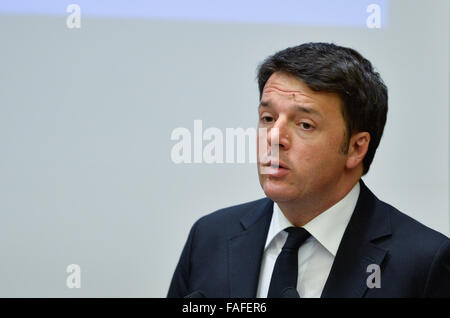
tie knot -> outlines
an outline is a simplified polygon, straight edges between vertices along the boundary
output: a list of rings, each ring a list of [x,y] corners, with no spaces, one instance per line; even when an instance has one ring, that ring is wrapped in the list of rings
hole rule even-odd
[[[310,235],[310,234],[306,229],[298,227],[290,227],[285,229],[286,232],[288,232],[288,237],[283,247],[283,250],[298,250],[299,248],[306,240]]]

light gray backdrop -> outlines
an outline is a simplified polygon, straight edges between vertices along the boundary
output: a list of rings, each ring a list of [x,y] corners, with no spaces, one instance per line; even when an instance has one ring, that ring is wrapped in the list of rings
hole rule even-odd
[[[325,41],[355,48],[372,61],[389,87],[389,112],[385,133],[369,174],[364,180],[379,197],[432,228],[449,236],[449,1],[390,1],[388,27],[380,29],[345,27],[313,27],[275,24],[162,21],[139,19],[84,18],[81,29],[71,30],[66,27],[66,16],[0,15],[0,254],[0,297],[164,297],[177,261],[191,225],[198,218],[217,209],[263,197],[254,164],[207,164],[175,165],[169,157],[174,142],[169,139],[175,127],[186,127],[192,131],[194,119],[202,119],[204,128],[256,127],[258,98],[255,68],[261,60],[280,49],[309,41]],[[81,289],[66,288],[66,266],[73,263],[81,266]]]

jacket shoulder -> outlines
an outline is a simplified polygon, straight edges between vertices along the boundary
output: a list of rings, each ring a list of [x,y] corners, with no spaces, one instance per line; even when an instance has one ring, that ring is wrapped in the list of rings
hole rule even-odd
[[[447,236],[427,226],[389,204],[380,200],[377,201],[380,207],[389,212],[389,217],[392,231],[393,239],[398,241],[403,242],[409,246],[414,246],[413,250],[419,254],[426,255],[434,254],[443,244],[447,244],[450,240]]]
[[[261,208],[266,204],[269,199],[267,198],[263,198],[223,208],[222,208],[206,215],[197,220],[194,226],[195,226],[199,229],[206,230],[213,232],[234,232],[237,230],[242,230],[241,220],[245,215],[249,213],[253,210]]]
[[[396,229],[402,231],[413,232],[424,237],[428,237],[430,239],[441,240],[448,240],[448,237],[441,233],[425,225],[417,220],[406,214],[400,211],[396,208],[387,203],[381,201],[381,204],[385,205],[391,212],[390,214],[392,226]]]

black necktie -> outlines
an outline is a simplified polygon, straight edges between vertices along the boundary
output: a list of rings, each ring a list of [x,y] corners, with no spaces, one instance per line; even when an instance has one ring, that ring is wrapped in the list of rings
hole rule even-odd
[[[280,253],[277,258],[272,275],[267,298],[284,298],[286,294],[286,290],[296,290],[298,273],[298,249],[311,234],[303,228],[295,227],[290,227],[284,230],[288,232],[288,237]]]

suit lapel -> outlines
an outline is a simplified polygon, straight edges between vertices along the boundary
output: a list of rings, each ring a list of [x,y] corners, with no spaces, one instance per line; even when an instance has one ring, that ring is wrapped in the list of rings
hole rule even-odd
[[[246,214],[241,220],[241,225],[244,227],[242,232],[229,238],[228,243],[229,278],[230,286],[230,297],[255,298],[256,294],[260,269],[265,243],[273,211],[273,201],[266,199]]]
[[[360,194],[353,214],[344,234],[335,258],[333,265],[321,296],[322,298],[345,297],[349,297],[354,298],[363,297],[367,289],[367,279],[372,272],[367,272],[368,265],[373,264],[380,266],[387,252],[388,251],[376,245],[375,241],[379,238],[389,236],[391,233],[389,217],[384,210],[377,205],[377,199],[361,180],[360,182],[361,188]]]

